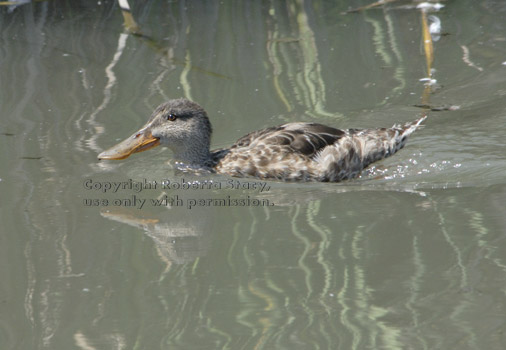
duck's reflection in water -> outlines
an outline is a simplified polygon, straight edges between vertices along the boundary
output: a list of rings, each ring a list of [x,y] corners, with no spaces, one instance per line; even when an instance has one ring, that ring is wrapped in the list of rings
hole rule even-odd
[[[167,210],[142,210],[126,208],[102,209],[100,214],[105,218],[138,228],[153,240],[157,252],[162,260],[180,264],[193,261],[197,258],[205,255],[209,249],[211,242],[211,231],[212,222],[210,212],[213,208],[197,208],[190,210],[183,208],[174,208],[166,207]]]
[[[247,217],[258,211],[267,218],[275,211],[287,212],[288,207],[298,206],[304,207],[315,201],[320,201],[330,195],[343,195],[347,192],[385,190],[384,187],[374,188],[358,182],[338,185],[332,184],[293,184],[269,182],[269,190],[261,193],[249,190],[232,190],[210,191],[204,190],[170,191],[159,193],[157,200],[162,202],[167,197],[166,205],[156,206],[147,203],[140,209],[133,207],[109,207],[101,209],[101,215],[105,218],[137,228],[152,239],[159,255],[162,260],[180,264],[192,261],[206,255],[211,246],[214,232],[218,229],[227,229],[227,223],[219,218],[234,218],[242,222],[247,221]],[[402,188],[389,188],[390,191],[407,191]],[[220,224],[221,228],[214,227],[216,223]],[[241,179],[243,184],[246,180]]]

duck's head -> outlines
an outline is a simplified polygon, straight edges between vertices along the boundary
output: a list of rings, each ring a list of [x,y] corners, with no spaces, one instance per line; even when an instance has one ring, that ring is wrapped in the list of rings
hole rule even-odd
[[[189,165],[200,165],[205,163],[209,158],[209,151],[210,139],[212,130],[210,122],[204,109],[197,104],[185,99],[176,99],[164,103],[157,107],[146,124],[141,129],[125,140],[98,155],[98,160],[107,159],[123,159],[129,157],[131,154],[144,151],[159,145],[165,146],[171,149],[174,153],[174,157],[176,161]]]

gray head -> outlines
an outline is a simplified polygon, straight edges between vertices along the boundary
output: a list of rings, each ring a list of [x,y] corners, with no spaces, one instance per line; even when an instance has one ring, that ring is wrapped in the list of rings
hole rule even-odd
[[[127,139],[108,150],[101,153],[98,157],[100,159],[123,159],[134,153],[144,151],[158,145],[163,145],[170,148],[174,153],[175,160],[189,165],[203,165],[210,157],[209,151],[210,141],[212,130],[210,122],[204,109],[197,104],[186,99],[175,99],[164,103],[157,107],[146,124],[142,128]]]

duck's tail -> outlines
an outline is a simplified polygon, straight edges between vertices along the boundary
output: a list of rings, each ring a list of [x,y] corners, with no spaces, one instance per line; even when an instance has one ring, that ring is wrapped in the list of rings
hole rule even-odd
[[[420,127],[422,122],[427,118],[427,115],[425,115],[412,122],[407,123],[402,126],[395,126],[392,128],[396,128],[401,130],[401,134],[399,134],[403,137],[407,137],[412,133],[419,127]]]
[[[395,125],[390,128],[374,129],[367,129],[355,134],[354,137],[361,147],[362,151],[361,156],[364,158],[370,158],[370,160],[365,162],[369,164],[373,162],[392,155],[404,147],[408,137],[416,130],[420,127],[422,122],[427,118],[427,116],[423,116],[416,120],[400,125]]]
[[[405,146],[408,136],[416,130],[428,116],[424,116],[414,121],[401,125],[395,125],[391,128],[371,129],[352,129],[347,131],[347,135],[333,145],[326,148],[318,157],[318,161],[322,170],[321,178],[325,181],[339,181],[352,178],[358,176],[363,169],[372,163],[392,155]]]
[[[407,141],[407,138],[416,130],[420,127],[422,122],[427,118],[427,116],[423,116],[412,122],[405,123],[404,125],[395,125],[391,128],[374,130],[370,130],[371,135],[364,137],[357,136],[358,142],[362,147],[362,151],[361,155],[365,169],[365,167],[374,162],[390,156],[394,154],[398,151],[403,148]]]

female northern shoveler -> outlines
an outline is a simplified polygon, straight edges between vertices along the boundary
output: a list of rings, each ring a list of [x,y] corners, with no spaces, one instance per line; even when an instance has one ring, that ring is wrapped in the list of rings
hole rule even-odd
[[[168,146],[174,153],[174,157],[179,166],[189,169],[207,169],[214,172],[239,177],[254,177],[262,179],[275,179],[289,181],[311,181],[336,182],[355,177],[370,164],[393,154],[404,146],[406,139],[422,122],[426,117],[422,117],[415,121],[401,126],[395,125],[391,128],[341,130],[315,123],[290,123],[253,132],[241,138],[229,148],[210,151],[211,125],[204,109],[197,104],[185,99],[178,99],[169,101],[157,107],[146,124],[130,137],[117,145],[99,154],[98,159],[125,159],[133,153],[140,152],[159,145]]]

